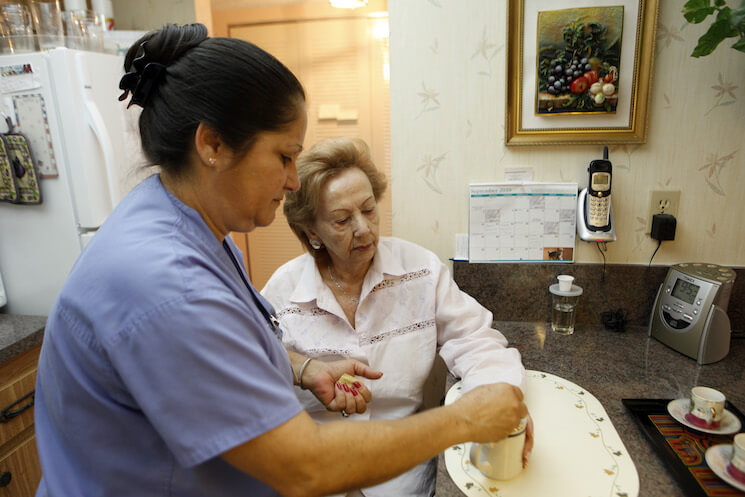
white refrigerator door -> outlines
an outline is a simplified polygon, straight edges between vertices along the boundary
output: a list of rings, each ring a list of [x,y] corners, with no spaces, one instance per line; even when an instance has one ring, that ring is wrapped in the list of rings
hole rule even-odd
[[[123,72],[123,56],[72,50],[62,48],[49,51],[49,58],[55,93],[57,97],[59,118],[64,125],[62,133],[65,144],[65,162],[70,173],[71,185],[77,221],[82,232],[97,229],[132,186],[135,180],[134,165],[130,161],[125,138],[128,128],[125,116],[126,103],[118,101],[119,93],[118,84]]]
[[[42,201],[41,205],[18,205],[0,202],[0,265],[8,303],[2,311],[15,314],[47,315],[71,267],[82,251],[69,184],[69,175],[64,163],[63,143],[60,131],[63,124],[57,119],[56,100],[52,87],[47,55],[42,53],[23,54],[0,56],[0,111],[7,116],[14,116],[14,98],[20,98],[24,95],[39,95],[45,104],[49,137],[59,176],[41,180]],[[6,75],[7,70],[28,64],[32,69],[32,73],[25,76]],[[27,79],[24,84],[18,84],[14,79]],[[23,133],[23,121],[18,130]],[[5,131],[4,122],[0,131]]]
[[[37,206],[0,203],[0,266],[5,284],[8,301],[5,313],[47,315],[72,266],[84,247],[85,243],[139,178],[135,172],[138,164],[139,140],[132,136],[134,129],[130,117],[125,113],[126,103],[118,101],[118,83],[123,73],[123,56],[79,51],[58,48],[47,52],[0,57],[0,66],[31,63],[39,83],[38,88],[10,91],[7,85],[1,88],[0,107],[18,93],[41,94],[46,105],[50,138],[53,146],[59,177],[41,179],[43,203]],[[23,121],[18,131],[23,132]]]

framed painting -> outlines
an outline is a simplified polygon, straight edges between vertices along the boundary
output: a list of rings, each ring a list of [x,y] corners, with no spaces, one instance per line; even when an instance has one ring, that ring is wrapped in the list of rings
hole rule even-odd
[[[508,0],[507,100],[505,141],[509,145],[645,143],[648,120],[647,112],[650,90],[659,0]]]

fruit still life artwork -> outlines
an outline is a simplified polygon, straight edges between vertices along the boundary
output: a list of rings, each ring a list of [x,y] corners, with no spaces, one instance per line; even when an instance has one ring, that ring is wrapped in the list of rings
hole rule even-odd
[[[596,114],[615,113],[618,103],[618,93],[624,6],[577,8],[538,12],[537,43],[537,82],[536,115]]]

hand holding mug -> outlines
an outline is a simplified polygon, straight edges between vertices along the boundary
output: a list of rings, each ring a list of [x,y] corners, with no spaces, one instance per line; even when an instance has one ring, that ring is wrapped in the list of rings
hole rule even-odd
[[[470,433],[469,439],[474,442],[485,443],[495,442],[506,438],[528,414],[527,408],[524,403],[522,391],[518,387],[505,383],[498,383],[478,387],[465,394],[451,406],[458,408],[463,419],[468,426]]]
[[[508,480],[517,476],[522,470],[524,466],[523,459],[523,454],[526,444],[526,434],[528,422],[528,418],[524,418],[507,438],[495,443],[488,443],[484,444],[472,443],[469,456],[471,463],[486,476],[495,480]]]

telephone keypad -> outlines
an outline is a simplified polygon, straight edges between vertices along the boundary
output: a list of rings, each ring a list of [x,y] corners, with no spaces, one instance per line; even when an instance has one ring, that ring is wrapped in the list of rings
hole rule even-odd
[[[589,203],[589,218],[588,220],[590,225],[599,227],[608,225],[610,202],[610,196],[604,198],[600,198],[592,196]]]

